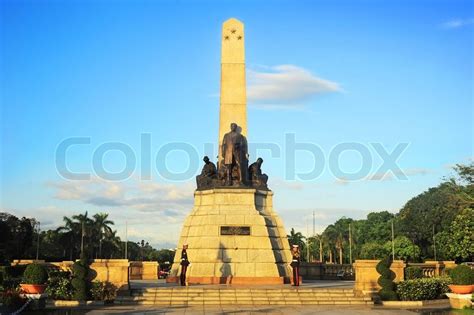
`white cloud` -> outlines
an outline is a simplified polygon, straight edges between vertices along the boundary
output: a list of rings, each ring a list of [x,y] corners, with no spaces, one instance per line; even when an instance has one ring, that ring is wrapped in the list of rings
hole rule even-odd
[[[130,180],[126,182],[116,182],[103,180],[97,177],[94,177],[86,181],[70,181],[64,180],[47,184],[55,189],[54,198],[62,200],[76,200],[88,204],[101,207],[125,207],[130,208],[144,212],[161,212],[171,209],[180,209],[188,206],[192,204],[192,193],[193,187],[189,183],[179,184],[164,184],[146,181]]]
[[[474,24],[474,18],[469,18],[467,19],[455,19],[447,21],[441,24],[442,27],[446,29],[455,29],[467,26],[472,25]]]
[[[247,92],[248,102],[255,107],[263,109],[285,109],[300,110],[304,109],[306,102],[314,96],[327,93],[341,92],[342,90],[338,83],[317,77],[308,70],[294,65],[279,65],[271,67],[261,67],[265,71],[248,70],[248,81]]]
[[[272,188],[276,189],[291,190],[302,190],[306,187],[305,186],[302,182],[298,181],[293,181],[287,180],[277,177],[276,177],[271,181],[270,185],[271,183]]]
[[[428,174],[433,173],[433,171],[429,169],[423,168],[405,168],[407,169],[398,170],[393,173],[394,172],[379,173],[375,173],[367,177],[369,178],[366,179],[370,180],[385,181],[389,181],[397,179],[397,178],[398,177],[394,175],[400,175],[403,177],[411,177],[420,175],[423,176]]]

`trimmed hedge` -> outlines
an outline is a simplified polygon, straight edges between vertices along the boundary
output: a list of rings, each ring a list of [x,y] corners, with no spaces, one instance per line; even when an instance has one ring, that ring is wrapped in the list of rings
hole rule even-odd
[[[431,300],[441,298],[446,293],[450,291],[448,286],[450,283],[450,279],[445,277],[440,277],[438,278],[425,278],[408,280],[398,283],[397,288],[397,293],[400,299],[406,301],[410,301]]]
[[[33,264],[29,264],[26,268],[23,274],[22,281],[22,283],[28,284],[32,284],[41,285],[46,283],[48,279],[48,275],[46,269],[43,265],[34,263]]]
[[[449,271],[448,273],[454,285],[470,285],[474,284],[474,270],[473,270],[469,267],[465,265],[459,265],[454,268],[450,270]]]
[[[90,284],[88,279],[89,267],[87,260],[83,256],[80,260],[75,262],[72,267],[73,275],[72,282],[71,282],[73,289],[73,300],[87,300],[89,296]]]
[[[392,261],[390,257],[386,257],[379,262],[376,266],[377,272],[381,275],[378,279],[378,283],[381,287],[381,290],[379,290],[379,295],[382,300],[398,300],[397,295],[395,291],[395,284],[393,281],[397,275],[393,272],[390,268]]]

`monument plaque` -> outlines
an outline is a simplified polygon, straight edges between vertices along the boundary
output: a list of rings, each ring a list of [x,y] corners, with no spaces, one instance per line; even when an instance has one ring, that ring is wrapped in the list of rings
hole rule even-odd
[[[221,226],[220,229],[220,235],[251,235],[251,230],[250,226]]]

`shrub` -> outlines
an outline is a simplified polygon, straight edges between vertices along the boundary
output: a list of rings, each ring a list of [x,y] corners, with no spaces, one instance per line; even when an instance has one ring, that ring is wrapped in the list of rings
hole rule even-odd
[[[448,273],[454,285],[470,285],[474,284],[474,270],[473,270],[469,267],[465,265],[459,265],[454,268],[450,270],[449,271]]]
[[[91,295],[94,300],[107,301],[111,301],[115,299],[117,290],[116,286],[109,282],[105,281],[106,282],[95,281],[92,283],[91,290]]]
[[[395,273],[389,269],[392,262],[389,256],[380,261],[376,266],[377,272],[381,275],[378,279],[378,284],[381,286],[381,290],[379,290],[379,295],[382,300],[398,300],[397,295],[395,291],[395,284],[393,281],[395,278]]]
[[[0,292],[0,303],[8,307],[15,308],[15,309],[21,307],[26,301],[26,299],[22,298],[19,293],[18,290],[14,289],[7,289],[5,290]]]
[[[73,292],[73,288],[71,282],[71,273],[66,271],[54,271],[50,273],[48,281],[48,286],[46,290],[49,296],[53,299],[66,300],[70,300]]]
[[[0,268],[0,272],[2,275],[3,280],[0,284],[1,287],[3,287],[3,290],[10,289],[14,289],[18,287],[22,279],[22,276],[27,266],[25,265],[19,265],[17,266],[1,266]]]
[[[90,283],[88,279],[89,267],[86,257],[81,257],[81,259],[73,264],[72,270],[73,272],[72,284],[73,290],[73,300],[86,300],[89,296]]]
[[[407,280],[423,278],[423,271],[420,267],[412,266],[413,267],[409,267],[405,268],[405,279]]]
[[[22,283],[29,284],[38,284],[36,285],[44,284],[46,283],[48,279],[48,275],[45,267],[44,266],[39,264],[33,263],[34,264],[29,264],[26,268],[23,274]]]
[[[397,293],[401,300],[413,301],[426,300],[431,300],[436,299],[442,297],[445,293],[449,292],[448,283],[449,285],[449,278],[443,277],[437,278],[425,278],[408,280],[400,282],[397,286]]]

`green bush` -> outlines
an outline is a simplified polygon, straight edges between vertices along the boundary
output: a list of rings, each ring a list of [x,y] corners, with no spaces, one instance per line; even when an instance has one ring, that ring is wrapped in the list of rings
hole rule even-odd
[[[376,266],[377,272],[381,275],[378,279],[378,284],[382,287],[379,291],[379,295],[382,300],[396,300],[398,299],[397,295],[395,291],[395,284],[393,281],[396,276],[394,272],[390,270],[390,266],[392,262],[390,255],[380,261]]]
[[[47,281],[48,286],[46,290],[50,298],[60,300],[70,300],[72,297],[73,289],[71,281],[71,273],[66,271],[52,271],[49,276],[48,283]]]
[[[34,264],[29,264],[26,268],[23,274],[22,283],[29,284],[37,284],[37,285],[46,283],[48,279],[48,275],[45,267],[44,266],[39,264],[33,263]]]
[[[0,272],[2,275],[1,277],[3,278],[1,282],[0,281],[0,286],[2,290],[13,289],[17,288],[21,282],[23,273],[24,273],[26,266],[27,265],[19,265],[17,266],[0,266]]]
[[[89,284],[88,277],[89,267],[86,259],[82,258],[74,263],[72,268],[73,274],[73,278],[71,283],[73,288],[73,300],[87,300],[89,295]]]
[[[409,267],[405,268],[405,280],[407,280],[423,278],[423,271],[420,267],[412,266],[413,267]]]
[[[109,282],[105,281],[106,282],[95,281],[92,283],[91,290],[91,295],[93,299],[94,300],[107,301],[111,301],[115,299],[117,290],[116,286]]]
[[[473,270],[469,267],[465,265],[459,265],[454,268],[450,270],[449,271],[448,273],[454,285],[470,285],[474,284],[474,270]]]
[[[398,283],[397,288],[397,293],[401,300],[409,301],[430,300],[441,298],[445,293],[449,292],[448,284],[450,283],[449,278],[443,277],[437,278],[424,278],[408,280]]]
[[[5,289],[7,290],[0,291],[0,303],[4,305],[5,306],[10,307],[16,309],[22,306],[26,301],[27,300],[22,297],[21,298],[19,291],[15,289]]]

